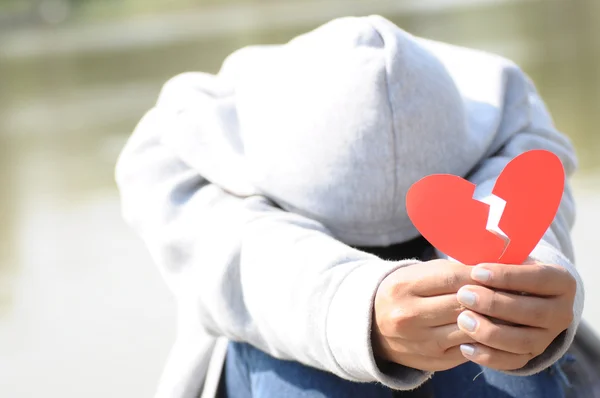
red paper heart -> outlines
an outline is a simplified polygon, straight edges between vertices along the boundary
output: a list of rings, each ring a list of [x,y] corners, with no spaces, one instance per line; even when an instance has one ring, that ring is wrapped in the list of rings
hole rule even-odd
[[[559,207],[564,188],[564,170],[560,159],[551,152],[540,150],[532,150],[524,153],[509,162],[498,178],[492,193],[507,202],[499,224],[500,229],[508,236],[509,242],[506,246],[504,239],[492,232],[486,229],[490,206],[472,198],[475,190],[475,185],[457,176],[445,174],[430,175],[418,181],[409,189],[406,199],[407,211],[411,220],[422,236],[440,251],[462,263],[469,265],[490,262],[513,264],[522,264],[541,239],[551,224]]]

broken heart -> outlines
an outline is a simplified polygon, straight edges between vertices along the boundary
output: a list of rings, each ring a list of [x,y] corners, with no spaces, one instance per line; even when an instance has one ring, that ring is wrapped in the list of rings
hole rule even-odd
[[[492,194],[506,202],[498,226],[507,239],[499,235],[488,227],[490,205],[473,198],[477,186],[460,177],[446,174],[437,174],[428,176],[415,183],[408,191],[406,201],[408,215],[420,234],[440,251],[463,264],[472,265],[489,262],[511,264],[522,264],[542,238],[556,216],[563,192],[565,176],[563,167],[559,158],[551,152],[540,150],[533,150],[521,154],[508,163],[496,181]]]

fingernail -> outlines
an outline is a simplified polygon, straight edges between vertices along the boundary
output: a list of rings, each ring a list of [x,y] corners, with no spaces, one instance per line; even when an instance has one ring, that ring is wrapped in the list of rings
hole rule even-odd
[[[460,303],[466,306],[474,306],[476,303],[477,299],[477,295],[474,293],[466,289],[460,289],[457,294],[457,298]]]
[[[460,344],[460,349],[463,354],[467,356],[473,356],[475,353],[476,349],[474,346],[467,344],[462,344],[461,346]]]
[[[470,332],[474,332],[477,326],[477,322],[475,319],[463,312],[458,317],[458,322],[460,326]]]
[[[490,280],[492,276],[492,273],[488,270],[484,268],[479,267],[475,267],[472,271],[471,275],[472,279],[473,279],[480,282],[486,282]]]

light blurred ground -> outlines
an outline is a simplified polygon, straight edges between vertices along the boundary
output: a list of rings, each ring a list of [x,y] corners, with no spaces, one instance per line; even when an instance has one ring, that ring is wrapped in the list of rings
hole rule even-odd
[[[576,262],[585,284],[586,290],[586,304],[583,317],[600,333],[600,262],[598,256],[598,252],[600,248],[600,173],[577,179],[574,184],[578,211],[578,216],[573,233],[573,241],[576,252]]]

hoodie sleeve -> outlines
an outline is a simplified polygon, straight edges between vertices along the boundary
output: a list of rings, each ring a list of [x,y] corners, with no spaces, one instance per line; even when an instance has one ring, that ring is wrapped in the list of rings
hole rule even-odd
[[[560,158],[565,169],[566,177],[565,191],[556,218],[537,247],[533,251],[529,257],[544,263],[560,265],[566,268],[577,281],[577,291],[573,310],[574,319],[570,327],[558,336],[543,354],[533,359],[523,368],[509,373],[520,375],[532,375],[550,366],[566,353],[572,342],[581,319],[584,302],[584,294],[583,283],[573,263],[574,259],[573,248],[570,236],[570,231],[575,221],[575,207],[569,181],[576,168],[576,158],[573,147],[566,136],[557,131],[549,114],[535,87],[527,76],[515,66],[507,68],[505,77],[504,110],[490,156],[482,161],[469,178],[473,183],[477,184],[483,195],[490,193],[497,178],[506,164],[515,157],[528,150],[543,149],[553,152]]]
[[[141,121],[122,152],[116,168],[116,178],[120,191],[124,218],[141,236],[183,311],[196,317],[209,333],[248,343],[278,358],[294,360],[313,367],[329,371],[342,378],[360,382],[379,382],[396,389],[413,389],[429,378],[429,373],[398,366],[384,374],[377,368],[370,341],[374,296],[381,281],[390,273],[416,261],[388,262],[340,243],[319,223],[295,214],[282,211],[262,196],[236,197],[209,183],[160,140],[174,126],[179,113],[168,106],[169,96],[162,94],[162,99]],[[196,87],[184,84],[170,89],[177,100],[205,95]]]

